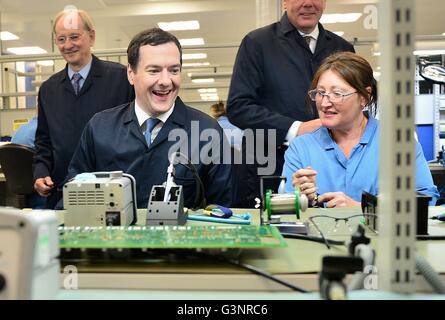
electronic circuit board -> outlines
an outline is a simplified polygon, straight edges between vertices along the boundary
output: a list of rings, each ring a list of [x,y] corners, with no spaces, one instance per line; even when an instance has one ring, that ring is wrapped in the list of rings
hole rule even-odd
[[[259,248],[282,247],[288,246],[276,227],[272,226],[232,225],[222,226],[208,225],[210,226],[132,226],[110,227],[59,227],[60,243],[60,248],[65,249],[135,249],[139,248],[156,249],[224,248]]]

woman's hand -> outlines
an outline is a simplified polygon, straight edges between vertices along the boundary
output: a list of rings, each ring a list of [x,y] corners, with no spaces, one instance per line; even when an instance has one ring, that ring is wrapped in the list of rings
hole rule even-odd
[[[297,187],[300,189],[300,193],[304,194],[312,201],[315,197],[317,188],[316,185],[316,176],[317,172],[310,167],[304,169],[300,169],[293,174],[293,179],[292,184],[294,188]]]
[[[319,203],[326,202],[326,208],[343,207],[359,206],[362,204],[361,203],[354,200],[342,192],[328,192],[318,197],[318,201]]]

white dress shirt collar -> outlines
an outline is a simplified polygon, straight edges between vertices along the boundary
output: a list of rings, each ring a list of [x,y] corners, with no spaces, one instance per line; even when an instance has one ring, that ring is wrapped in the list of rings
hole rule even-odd
[[[148,118],[152,117],[153,116],[149,114],[138,105],[137,100],[135,100],[135,111],[139,126],[142,126]],[[162,123],[162,124],[166,122],[172,113],[174,109],[175,105],[173,103],[173,106],[166,112],[156,117],[155,118],[159,119]]]

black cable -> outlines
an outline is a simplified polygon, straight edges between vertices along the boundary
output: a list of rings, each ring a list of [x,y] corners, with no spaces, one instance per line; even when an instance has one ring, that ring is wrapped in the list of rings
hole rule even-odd
[[[326,241],[328,244],[335,245],[345,245],[346,243],[347,242],[343,241],[328,239],[323,240],[323,238],[319,237],[303,235],[299,234],[287,233],[281,233],[281,234],[284,238],[288,238],[295,239],[311,241],[319,243],[326,244]]]
[[[233,265],[248,270],[254,274],[259,275],[266,278],[270,280],[278,283],[292,290],[303,293],[307,293],[308,291],[292,284],[286,281],[280,279],[260,269],[250,265],[231,259],[221,256],[213,256],[213,255],[201,252],[188,252],[193,256],[201,258],[203,257],[211,260],[215,260]]]
[[[192,172],[197,183],[194,203],[194,207],[190,209],[194,210],[198,209],[205,208],[206,204],[205,193],[203,184],[197,171],[195,166],[193,164],[189,159],[189,158],[180,152],[175,152],[176,157],[180,157],[186,161],[187,161],[187,164],[181,163],[183,162],[178,162],[178,163],[192,171]]]
[[[308,291],[292,284],[286,281],[280,279],[262,270],[250,265],[233,260],[225,258],[223,260],[230,264],[240,267],[249,271],[253,273],[264,277],[270,280],[278,283],[295,291],[302,293],[307,293]]]

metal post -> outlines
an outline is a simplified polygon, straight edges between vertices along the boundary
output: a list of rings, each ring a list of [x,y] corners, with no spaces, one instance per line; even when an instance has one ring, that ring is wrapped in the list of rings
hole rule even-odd
[[[378,286],[380,290],[407,293],[414,291],[415,263],[416,216],[415,170],[416,160],[415,154],[414,93],[415,60],[413,55],[415,27],[415,17],[414,0],[380,0],[379,5],[379,43],[381,50],[380,62],[382,74],[379,86],[381,113],[379,174],[379,205],[378,209],[379,221],[379,232],[377,258],[378,272]]]

